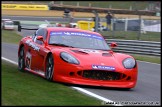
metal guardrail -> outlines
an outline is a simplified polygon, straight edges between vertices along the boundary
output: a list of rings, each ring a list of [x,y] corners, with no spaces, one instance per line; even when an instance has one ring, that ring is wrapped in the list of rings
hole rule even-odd
[[[147,55],[160,56],[161,54],[161,44],[160,42],[144,41],[132,40],[128,40],[112,39],[106,39],[106,41],[109,45],[112,42],[116,42],[118,46],[114,48],[113,47],[114,52],[120,52],[125,53],[136,54]]]

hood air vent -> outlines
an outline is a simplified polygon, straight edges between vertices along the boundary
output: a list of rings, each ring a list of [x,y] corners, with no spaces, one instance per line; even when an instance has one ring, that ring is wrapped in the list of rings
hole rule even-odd
[[[109,53],[102,53],[102,56],[113,56]]]
[[[76,53],[84,54],[88,54],[88,53],[78,50],[70,50]]]

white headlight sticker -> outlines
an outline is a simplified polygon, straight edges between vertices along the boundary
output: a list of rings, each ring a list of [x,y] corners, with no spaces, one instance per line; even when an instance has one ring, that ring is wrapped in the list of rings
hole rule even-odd
[[[109,66],[96,65],[92,65],[93,70],[94,69],[107,70],[111,71],[115,71],[115,67]]]

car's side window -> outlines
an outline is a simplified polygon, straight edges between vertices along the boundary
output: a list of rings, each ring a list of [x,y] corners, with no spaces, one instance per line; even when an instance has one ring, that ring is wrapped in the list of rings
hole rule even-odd
[[[34,39],[34,42],[39,44],[42,45],[44,43],[42,41],[38,40],[37,41],[37,36],[43,36],[44,41],[46,39],[46,35],[47,33],[46,29],[40,28],[42,29],[38,29],[36,32],[36,35]]]
[[[45,29],[43,29],[42,34],[44,41],[46,40],[47,36],[47,30]]]
[[[34,34],[32,35],[32,39],[35,43],[34,39],[35,41],[36,36],[36,32],[34,32]]]

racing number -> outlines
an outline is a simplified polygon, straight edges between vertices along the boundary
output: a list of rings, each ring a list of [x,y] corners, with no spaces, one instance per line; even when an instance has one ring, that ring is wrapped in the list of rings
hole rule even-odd
[[[27,52],[26,57],[26,62],[25,60],[26,64],[26,67],[29,69],[31,69],[31,56],[30,52]]]

